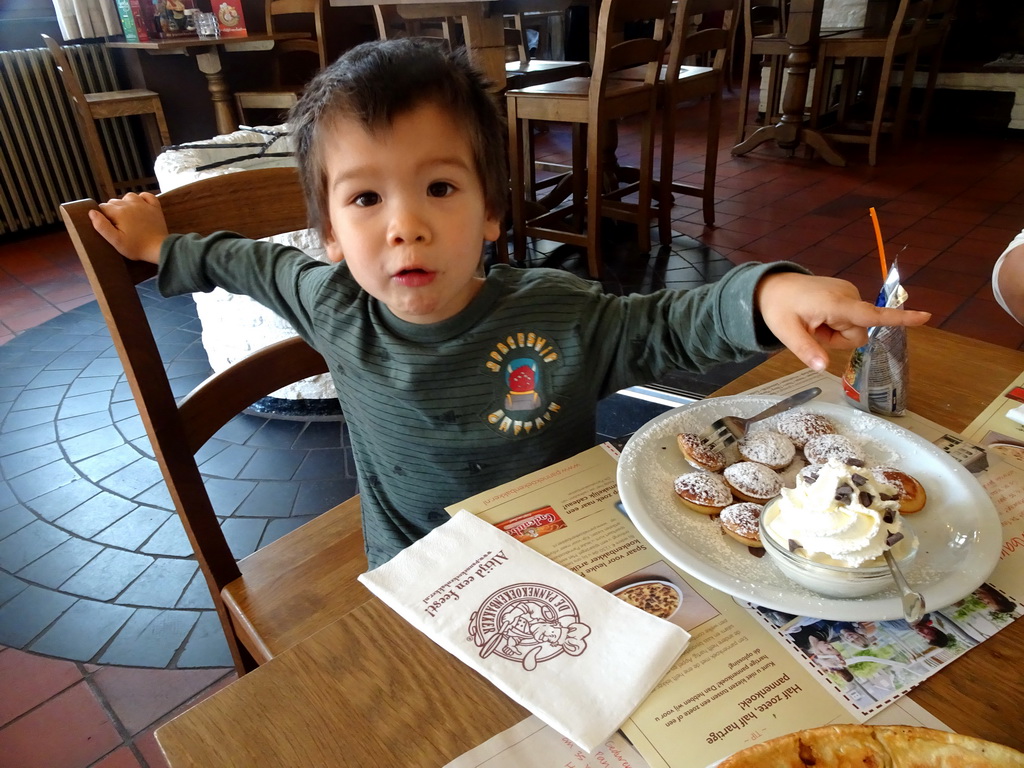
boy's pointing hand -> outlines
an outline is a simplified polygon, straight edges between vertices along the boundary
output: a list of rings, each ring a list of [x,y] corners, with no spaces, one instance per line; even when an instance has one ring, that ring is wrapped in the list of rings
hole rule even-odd
[[[826,348],[853,349],[867,343],[867,328],[880,325],[913,326],[925,324],[932,315],[928,312],[899,309],[880,308],[862,300],[855,286],[847,281],[834,278],[812,276],[791,272],[781,272],[768,274],[759,282],[755,295],[756,306],[769,330],[806,365],[815,370],[824,370],[829,362]]]

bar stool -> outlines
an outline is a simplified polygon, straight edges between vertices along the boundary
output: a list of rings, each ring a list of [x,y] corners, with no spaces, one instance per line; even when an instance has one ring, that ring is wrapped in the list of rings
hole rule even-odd
[[[600,9],[597,46],[593,74],[506,92],[512,186],[513,241],[516,260],[525,259],[526,237],[544,238],[585,248],[590,276],[597,277],[601,274],[600,231],[603,216],[636,223],[641,252],[650,250],[650,230],[656,85],[669,27],[671,0],[605,0]],[[533,157],[524,157],[523,138],[535,120],[567,123],[573,126],[572,171],[572,204],[528,217],[526,193],[527,162],[532,165]],[[640,180],[637,203],[624,202],[619,193],[603,182],[606,168],[605,152],[612,122],[633,115],[641,118]],[[645,68],[643,81],[616,79],[614,73],[637,66]],[[626,22],[644,21],[640,38],[625,40],[624,32]]]
[[[785,62],[791,48],[786,38],[787,18],[787,0],[742,0],[744,41],[738,129],[736,143],[742,143],[748,130],[755,130],[762,125],[749,120],[749,88],[751,68],[755,57],[768,61],[768,83],[763,126],[776,122],[779,115]]]
[[[925,54],[929,56],[928,73],[921,102],[916,112],[908,109],[906,120],[916,122],[917,135],[921,137],[925,132],[944,51],[957,6],[957,0],[932,0],[928,17],[918,39],[918,60]],[[894,142],[898,145],[902,138],[902,133],[905,125],[897,125],[897,131],[894,135]]]
[[[312,75],[327,65],[327,55],[323,22],[323,0],[270,0],[266,6],[266,22],[268,32],[275,33],[278,20],[286,16],[302,22],[315,37],[308,39],[283,40],[275,43],[272,70],[272,85],[267,89],[255,91],[240,91],[235,93],[235,103],[242,121],[247,121],[246,112],[250,110],[276,110],[279,117],[297,103],[305,84]],[[288,70],[297,68],[304,71],[304,77],[296,79]]]
[[[66,93],[71,102],[97,188],[102,199],[107,200],[118,196],[119,191],[154,185],[156,178],[114,180],[95,121],[110,118],[137,115],[142,117],[146,137],[154,159],[163,147],[171,144],[169,133],[159,96],[156,92],[143,89],[131,89],[90,93],[86,94],[60,43],[44,33],[42,37],[54,60],[61,77]]]
[[[691,195],[701,198],[704,222],[713,227],[715,219],[715,188],[723,93],[732,37],[732,26],[737,13],[738,0],[677,0],[676,14],[668,49],[668,63],[660,69],[657,89],[661,120],[661,149],[656,208],[658,212],[660,243],[667,246],[672,240],[671,217],[675,194]],[[674,159],[676,125],[680,105],[704,99],[708,100],[705,161],[701,184],[675,182]],[[620,178],[637,177],[640,169],[620,169]],[[621,73],[617,77],[639,77],[640,73],[635,70]],[[624,192],[629,195],[638,183],[637,179]],[[707,62],[702,65],[682,62]]]
[[[819,129],[832,142],[868,144],[868,165],[876,166],[880,135],[885,132],[901,135],[906,118],[918,50],[918,41],[929,17],[932,0],[901,0],[894,19],[888,28],[855,30],[820,38],[818,48],[817,70],[811,110],[811,128],[818,128],[823,116],[835,112],[836,123]],[[886,118],[887,97],[898,57],[903,58],[897,105]],[[832,108],[832,80],[837,68],[843,73],[837,104]],[[860,100],[869,109],[873,97],[874,103],[869,119],[858,119],[854,112]],[[857,99],[860,92],[868,95],[866,100]]]

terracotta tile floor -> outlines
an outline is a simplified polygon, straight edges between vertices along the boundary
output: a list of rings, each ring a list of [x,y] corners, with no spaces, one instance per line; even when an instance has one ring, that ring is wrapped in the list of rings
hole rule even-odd
[[[680,200],[674,228],[706,245],[732,262],[787,258],[805,265],[818,273],[851,279],[868,297],[878,291],[879,271],[868,207],[876,206],[890,257],[897,253],[912,306],[933,311],[932,325],[1005,346],[1024,350],[1024,330],[1002,313],[994,302],[988,278],[994,260],[1024,224],[1024,141],[1013,135],[936,135],[907,146],[902,152],[883,151],[879,167],[867,167],[863,148],[843,147],[850,166],[838,169],[802,155],[787,159],[777,148],[762,147],[742,159],[730,157],[737,102],[734,95],[727,100],[722,134],[717,191],[717,228],[705,228],[693,200]],[[98,666],[43,657],[11,648],[0,648],[0,763],[7,768],[120,768],[165,765],[151,733],[158,724],[231,680],[234,673],[224,669],[169,670]],[[0,344],[92,298],[65,233],[52,232],[30,237],[0,240]],[[703,161],[703,110],[684,113],[677,142],[677,178],[699,172]],[[540,140],[555,158],[567,144],[565,135],[554,129]],[[635,136],[624,129],[619,152],[635,149]]]

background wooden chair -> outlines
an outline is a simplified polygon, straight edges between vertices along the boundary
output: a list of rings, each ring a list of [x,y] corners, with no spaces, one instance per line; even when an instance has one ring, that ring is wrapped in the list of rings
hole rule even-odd
[[[400,37],[409,37],[435,39],[451,48],[460,44],[461,36],[460,23],[448,17],[440,17],[417,19],[406,19],[400,14],[396,5],[373,5],[378,39],[385,40]]]
[[[97,128],[96,120],[137,115],[142,117],[146,138],[154,160],[164,146],[168,146],[171,142],[159,95],[153,91],[138,89],[85,93],[80,81],[60,43],[44,33],[42,37],[54,60],[75,115],[98,192],[104,201],[117,196],[119,191],[126,191],[155,185],[155,177],[115,180]]]
[[[266,27],[268,32],[299,31],[295,29],[281,29],[282,24],[298,26],[312,34],[312,38],[276,41],[271,62],[271,84],[266,89],[235,92],[235,103],[242,122],[249,122],[248,112],[260,110],[276,112],[273,122],[280,122],[286,112],[295,105],[305,85],[318,70],[326,66],[328,62],[324,29],[324,0],[269,0],[266,4]]]
[[[741,0],[742,12],[743,46],[743,67],[741,77],[739,116],[736,143],[741,143],[746,137],[747,131],[777,122],[780,114],[782,83],[786,59],[790,51],[790,46],[786,38],[788,0]],[[762,123],[749,118],[749,90],[751,70],[755,66],[763,73],[763,63],[768,63],[768,79],[766,91],[766,106]]]
[[[506,92],[509,132],[514,254],[518,261],[525,259],[526,237],[544,238],[585,248],[589,273],[594,277],[601,275],[600,222],[604,216],[636,223],[640,251],[650,251],[650,232],[655,104],[655,89],[669,26],[671,0],[607,0],[601,4],[593,74]],[[536,201],[526,199],[526,178],[534,158],[523,156],[523,136],[531,130],[531,120],[567,123],[573,127],[572,202],[567,206],[529,216],[526,209]],[[614,121],[628,117],[641,118],[640,178],[636,203],[626,202],[606,177],[606,170],[610,170],[607,156]],[[614,73],[639,66],[645,68],[644,80],[615,79]],[[625,39],[626,22],[638,22],[639,37]]]
[[[901,0],[891,24],[885,29],[869,28],[821,37],[818,44],[817,69],[811,111],[811,127],[818,129],[832,142],[868,144],[868,165],[876,165],[880,138],[883,133],[901,134],[906,117],[918,51],[918,39],[929,17],[932,0]],[[902,73],[894,107],[889,104],[890,89],[893,73],[901,69]],[[843,75],[833,109],[833,77],[838,70]],[[822,120],[835,114],[835,122],[829,126]]]
[[[87,213],[98,206],[92,199],[63,204],[60,210],[111,333],[154,453],[209,588],[239,675],[275,656],[337,618],[368,597],[368,593],[347,587],[367,566],[363,547],[358,496],[350,499],[238,562],[231,554],[194,455],[223,426],[253,402],[290,383],[327,370],[323,358],[297,336],[264,348],[205,381],[177,403],[155,340],[135,286],[156,274],[154,265],[124,259],[94,231]],[[227,174],[199,181],[159,195],[170,231],[206,233],[224,229],[258,238],[305,227],[305,209],[295,168],[273,168]]]
[[[947,40],[956,14],[957,0],[932,0],[928,17],[918,36],[917,47],[917,61],[925,60],[928,64],[927,77],[919,104],[915,107],[912,93],[905,122],[915,121],[918,136],[923,135],[926,130],[938,77]],[[905,124],[901,122],[894,136],[894,142],[898,145],[901,140]]]
[[[714,198],[725,74],[729,59],[733,23],[737,13],[737,0],[677,0],[666,65],[659,72],[657,101],[661,120],[661,147],[656,200],[661,244],[668,245],[672,239],[671,218],[675,193],[700,197],[705,224],[712,226],[715,220]],[[675,182],[675,136],[680,106],[704,100],[708,103],[704,166],[701,183]],[[635,70],[621,73],[616,77],[639,77],[640,73]],[[624,167],[620,172],[620,179],[628,178]],[[633,190],[628,187],[622,191],[628,194]],[[633,169],[633,177],[639,173],[638,169]]]

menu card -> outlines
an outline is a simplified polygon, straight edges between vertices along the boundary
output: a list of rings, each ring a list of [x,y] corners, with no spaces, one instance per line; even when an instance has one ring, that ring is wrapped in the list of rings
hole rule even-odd
[[[797,659],[779,650],[743,604],[675,568],[641,536],[621,507],[616,484],[617,452],[607,443],[448,508],[451,515],[464,508],[500,529],[528,514],[542,514],[545,520],[523,532],[528,546],[604,588],[635,600],[664,600],[668,619],[691,634],[690,646],[621,729],[651,766],[672,766],[670,755],[684,755],[687,768],[706,765],[754,742],[804,728],[822,722],[857,722],[820,684]]]
[[[714,589],[674,567],[645,541],[625,514],[617,493],[615,449],[604,445],[448,508],[450,513],[466,509],[570,569],[626,599],[651,598],[644,585],[679,597],[668,619],[691,633],[690,647],[621,730],[651,767],[706,766],[748,745],[801,729],[832,723],[885,722],[921,723],[902,713],[915,705],[901,697],[922,680],[1022,615],[1019,598],[1024,594],[1024,563],[1006,524],[1013,521],[997,497],[1004,492],[1018,497],[1017,511],[1024,509],[1024,470],[1011,478],[987,465],[984,452],[933,422],[911,413],[892,421],[936,443],[971,469],[996,501],[1009,541],[990,584],[957,605],[931,613],[931,628],[951,639],[944,646],[935,645],[901,621],[859,623],[858,627],[765,611]],[[807,369],[750,392],[785,395],[817,385],[825,391],[822,401],[840,402],[838,378]],[[813,635],[830,643],[842,659],[845,673],[813,663],[803,640]],[[558,765],[637,765],[633,761],[596,763],[593,756]],[[624,755],[619,746],[612,743],[605,746]]]

